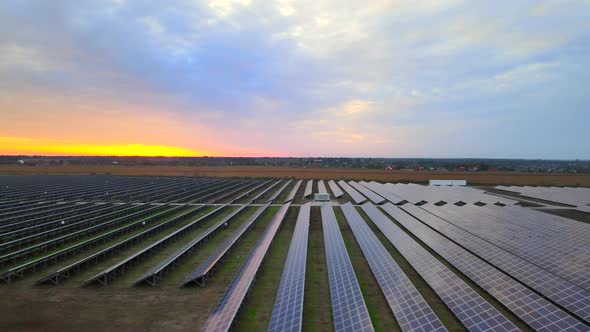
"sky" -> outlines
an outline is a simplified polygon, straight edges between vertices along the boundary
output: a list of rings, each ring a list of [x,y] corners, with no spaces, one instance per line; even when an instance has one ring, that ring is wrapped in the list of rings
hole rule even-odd
[[[124,1],[4,0],[0,2],[0,154],[93,155],[232,156],[423,157],[590,159],[590,0],[507,1],[447,0],[297,0]]]

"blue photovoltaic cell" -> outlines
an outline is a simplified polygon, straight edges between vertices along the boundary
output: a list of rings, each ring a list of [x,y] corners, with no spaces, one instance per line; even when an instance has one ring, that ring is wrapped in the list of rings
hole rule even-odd
[[[364,300],[343,239],[331,203],[322,206],[321,210],[323,230],[327,263],[334,324],[335,331],[374,331]]]
[[[473,234],[446,221],[455,219],[454,217],[430,206],[425,206],[421,208],[430,211],[431,215],[417,207],[408,207],[408,211],[428,225],[459,244],[520,281],[587,321],[590,322],[590,292],[583,289],[558,276],[543,269]],[[479,215],[466,210],[465,213],[476,219]]]
[[[368,200],[355,189],[349,185],[349,184],[342,180],[341,179],[338,183],[348,194],[353,200],[356,204],[360,204]]]
[[[533,211],[515,207],[475,207],[467,209],[465,213],[459,213],[450,206],[442,211],[449,211],[455,218],[451,222],[459,227],[467,229],[478,236],[487,240],[565,279],[590,292],[590,247],[588,243],[590,225],[577,221],[565,219],[558,221],[544,216],[544,212]],[[474,218],[467,216],[468,211],[472,211],[478,209],[478,217]]]
[[[298,180],[287,197],[285,199],[283,203],[285,203],[293,200],[302,182],[302,180]]]
[[[306,186],[303,195],[304,198],[310,196],[312,193],[313,180],[308,180],[306,184]]]
[[[332,191],[334,197],[336,198],[340,197],[344,194],[340,188],[338,186],[333,180],[329,180],[328,183],[329,186]]]
[[[281,224],[290,205],[289,203],[283,205],[279,211],[274,215],[261,238],[256,245],[236,276],[233,280],[213,311],[206,321],[202,331],[208,331],[225,332],[229,330],[245,297],[253,282],[257,272],[272,241]]]
[[[588,331],[588,327],[578,320],[499,270],[433,230],[397,207],[388,203],[384,209],[409,231],[435,251],[442,257],[492,296],[532,328],[536,330],[548,331],[557,330]],[[406,209],[412,209],[410,204]]]
[[[351,203],[345,203],[341,208],[368,263],[390,307],[403,331],[421,331],[425,332],[436,331],[446,331],[446,329],[430,307],[409,279],[393,259],[390,254],[356,210]]]
[[[398,250],[410,264],[439,296],[442,300],[469,331],[520,331],[517,327],[460,278],[389,219],[371,203],[367,203],[362,206],[363,210],[387,238]],[[384,208],[395,207],[389,203],[383,206]]]
[[[354,181],[349,181],[349,184],[364,195],[375,204],[379,204],[385,201],[385,199],[373,191],[362,185]]]
[[[323,180],[319,180],[318,183],[318,193],[327,193],[327,189]]]
[[[310,203],[306,203],[300,208],[293,236],[291,242],[282,276],[280,285],[277,293],[269,326],[269,331],[278,332],[282,332],[286,331],[295,332],[301,331],[303,310],[307,251],[308,236],[310,217]]]

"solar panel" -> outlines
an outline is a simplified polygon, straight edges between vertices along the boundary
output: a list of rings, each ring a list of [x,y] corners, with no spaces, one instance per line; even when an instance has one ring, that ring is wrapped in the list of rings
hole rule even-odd
[[[216,214],[227,207],[229,205],[222,205],[207,213],[191,221],[185,225],[162,238],[137,251],[97,274],[86,280],[82,284],[85,286],[99,282],[106,286],[109,279],[115,277],[115,274],[121,274],[125,269],[125,267],[144,257],[152,251],[159,247],[164,245],[177,238],[184,233],[196,227],[201,222]]]
[[[406,275],[397,264],[383,245],[350,202],[346,203],[341,208],[368,263],[390,307],[403,331],[446,331],[446,329],[430,307]]]
[[[273,202],[281,193],[292,181],[293,180],[289,180],[285,182],[279,189],[275,191],[267,201],[268,202]]]
[[[166,270],[171,268],[176,262],[189,253],[198,245],[209,237],[215,232],[221,229],[238,214],[249,206],[248,203],[240,206],[228,214],[199,234],[154,267],[139,277],[133,284],[137,285],[141,283],[146,282],[153,286],[155,286],[162,277]]]
[[[259,199],[263,196],[271,189],[280,183],[283,180],[278,180],[268,187],[263,190],[263,191],[259,193],[249,200],[251,202],[255,201]]]
[[[350,186],[349,184],[342,180],[341,179],[338,183],[348,194],[356,204],[360,204],[368,200],[355,189]]]
[[[333,317],[335,331],[374,331],[363,296],[354,271],[331,204],[322,205],[321,210],[323,230],[328,271]]]
[[[379,204],[385,201],[385,199],[366,187],[354,181],[349,181],[349,184],[364,195],[375,204]]]
[[[318,193],[328,193],[327,189],[323,180],[319,180],[318,183]]]
[[[306,184],[305,191],[304,189],[303,197],[305,198],[311,195],[312,193],[313,180],[308,180]]]
[[[548,201],[577,206],[583,206],[590,203],[590,189],[588,188],[551,187],[523,187],[513,186],[509,187],[497,186],[497,189],[505,190],[519,193],[524,196],[536,198]]]
[[[428,202],[434,204],[442,201],[448,203],[453,203],[462,202],[468,204],[472,204],[480,202],[486,204],[493,204],[499,202],[505,204],[514,204],[518,201],[487,194],[482,190],[470,187],[458,186],[426,186],[414,184],[395,184],[387,183],[381,186],[386,191],[400,197],[409,202],[416,204],[422,201]]]
[[[290,331],[294,332],[301,331],[303,310],[307,251],[308,236],[310,217],[310,203],[306,203],[300,208],[294,232],[292,238],[280,284],[275,301],[268,331],[279,332]]]
[[[340,197],[344,194],[340,188],[338,186],[333,180],[329,180],[328,183],[329,186],[332,191],[334,197],[336,198]]]
[[[387,238],[393,244],[409,263],[437,294],[468,330],[515,331],[520,331],[517,327],[460,278],[389,219],[371,203],[367,203],[362,206],[363,210]],[[385,209],[399,209],[390,203],[381,206]]]
[[[585,325],[570,315],[493,266],[467,251],[430,228],[400,209],[388,203],[384,209],[409,231],[435,251],[442,257],[492,296],[527,324],[534,329],[549,330],[570,329],[574,330],[586,327]]]
[[[243,235],[254,223],[270,205],[270,203],[266,203],[258,208],[253,214],[249,216],[247,220],[242,223],[230,236],[223,241],[211,255],[183,280],[180,286],[182,287],[194,282],[203,286],[205,286],[205,281],[217,263],[221,260]]]
[[[291,203],[285,203],[273,217],[267,228],[236,276],[233,280],[213,311],[206,321],[202,331],[228,331],[230,328],[246,295],[252,284],[264,257],[278,230]]]
[[[558,228],[551,228],[545,229],[548,225],[538,220],[534,221],[530,227],[525,227],[525,222],[514,217],[504,216],[507,211],[502,212],[504,208],[491,209],[487,208],[479,208],[482,214],[475,217],[469,217],[465,214],[473,209],[468,209],[463,213],[458,213],[455,208],[445,206],[442,210],[453,214],[454,218],[450,222],[527,260],[585,289],[590,291],[590,275],[588,268],[590,254],[587,245],[574,240],[565,233],[573,233],[563,231]],[[572,234],[580,233],[577,231]]]
[[[520,281],[556,302],[587,321],[590,321],[590,293],[579,287],[503,249],[468,232],[446,221],[443,217],[453,218],[444,214],[437,213],[437,209],[430,207],[423,208],[408,206],[407,210],[431,227],[510,275]]]
[[[398,204],[404,201],[405,201],[405,199],[390,192],[387,189],[383,184],[373,181],[369,182],[371,183],[363,184],[386,199],[391,202],[395,204]]]
[[[298,180],[296,184],[294,186],[289,194],[285,199],[283,203],[285,203],[293,200],[302,182],[302,180]]]
[[[172,215],[175,216],[162,223],[157,224],[143,231],[87,256],[68,265],[64,266],[53,272],[43,277],[35,282],[36,285],[50,282],[57,284],[64,280],[69,278],[73,274],[79,272],[85,265],[98,262],[101,258],[118,251],[138,241],[167,228],[175,225],[179,222],[187,219],[199,213],[205,206],[198,207],[179,214],[177,212],[185,207],[180,206],[169,210],[152,215],[139,221],[143,224]],[[51,256],[46,258],[51,259]]]

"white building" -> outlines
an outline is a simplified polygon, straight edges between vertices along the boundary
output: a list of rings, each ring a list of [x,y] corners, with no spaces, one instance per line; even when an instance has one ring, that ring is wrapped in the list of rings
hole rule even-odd
[[[315,193],[314,196],[314,201],[330,201],[330,194],[328,193]]]
[[[434,186],[465,186],[467,185],[467,181],[465,180],[429,180],[429,185]]]

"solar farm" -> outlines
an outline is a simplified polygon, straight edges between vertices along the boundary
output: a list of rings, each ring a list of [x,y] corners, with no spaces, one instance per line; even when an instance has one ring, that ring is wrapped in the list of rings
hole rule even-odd
[[[589,213],[590,189],[576,188],[497,186],[495,192],[472,186],[431,186],[419,184],[355,181],[338,179],[224,178],[88,175],[24,175],[0,177],[0,330],[199,331],[590,331],[590,223],[547,212],[558,209]],[[330,201],[314,201],[314,194],[329,194]],[[534,206],[523,203],[536,198]]]

